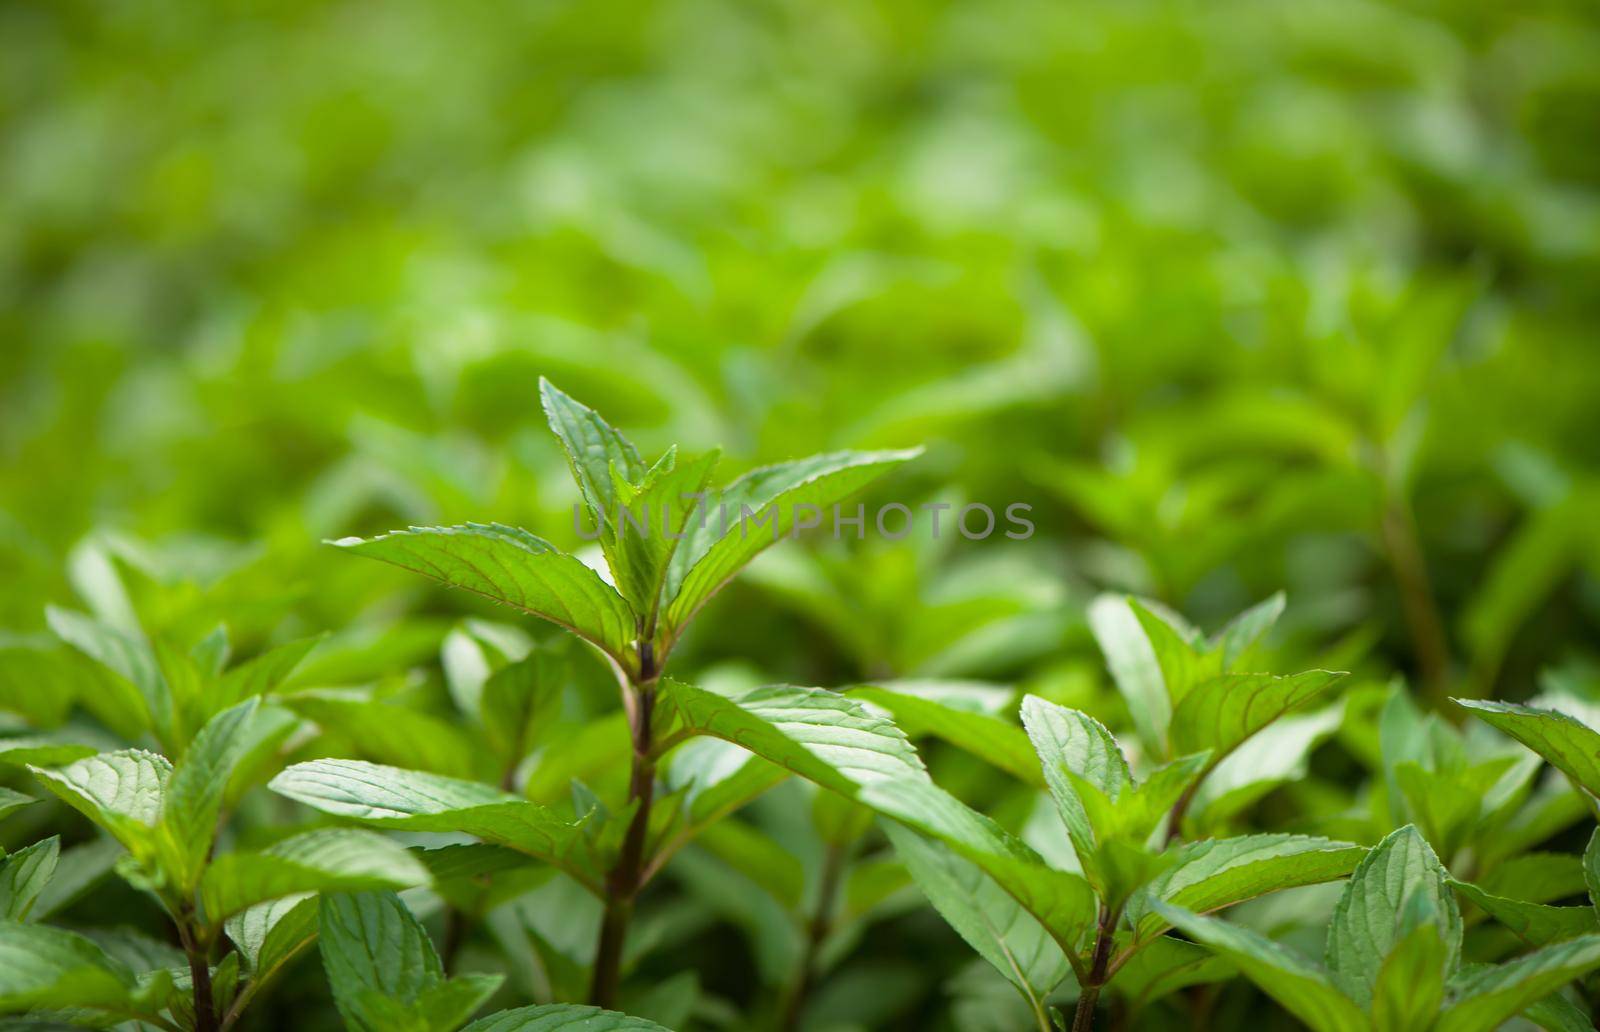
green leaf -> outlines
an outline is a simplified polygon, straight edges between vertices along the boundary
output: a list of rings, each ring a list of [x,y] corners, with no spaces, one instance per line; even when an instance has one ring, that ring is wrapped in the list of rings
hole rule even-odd
[[[620,591],[646,620],[647,630],[652,630],[673,555],[688,535],[689,522],[704,501],[707,486],[719,453],[680,457],[671,448],[637,486],[622,479],[615,466],[611,468],[618,507],[602,525],[601,541]]]
[[[1594,1024],[1588,1012],[1557,991],[1524,1009],[1521,1016],[1548,1032],[1593,1032]]]
[[[1517,704],[1485,700],[1455,699],[1456,703],[1474,712],[1477,717],[1533,750],[1591,794],[1600,794],[1600,733],[1572,716],[1558,711]]]
[[[497,1012],[470,1024],[461,1032],[670,1032],[662,1026],[647,1020],[588,1006],[569,1004],[546,1004]]]
[[[216,704],[225,708],[253,696],[269,694],[282,686],[314,648],[326,639],[327,635],[322,634],[290,641],[272,648],[228,670],[223,674],[215,691]]]
[[[1323,970],[1291,950],[1252,931],[1215,918],[1203,917],[1179,907],[1157,902],[1156,911],[1164,921],[1231,961],[1242,973],[1298,1019],[1317,1032],[1369,1032],[1370,1027],[1363,1011],[1330,982]]]
[[[152,730],[166,742],[171,730],[172,702],[165,679],[148,645],[130,634],[83,614],[51,606],[46,609],[47,621],[55,635],[114,674],[114,683],[132,690],[139,700],[143,729]]]
[[[665,623],[672,635],[681,630],[706,602],[752,558],[791,532],[800,508],[810,506],[820,510],[839,502],[921,453],[919,449],[900,451],[830,453],[750,471],[707,500],[698,519],[672,556],[665,587],[668,604]]]
[[[315,940],[319,921],[320,899],[312,894],[280,898],[248,908],[226,921],[225,928],[230,939],[245,957],[254,985],[270,979]]]
[[[1125,597],[1103,594],[1093,600],[1087,610],[1088,622],[1142,740],[1154,751],[1164,750],[1168,728],[1172,717],[1172,706],[1156,654],[1139,620]]]
[[[356,694],[333,692],[301,692],[284,701],[287,706],[322,727],[350,740],[346,752],[378,763],[397,764],[442,775],[479,780],[492,780],[499,772],[492,758],[468,731],[436,716],[398,704],[372,700]]]
[[[100,751],[94,746],[74,741],[68,734],[44,733],[0,739],[0,763],[26,766],[30,765],[49,766],[64,765],[95,754]]]
[[[581,561],[526,531],[497,524],[469,524],[455,527],[407,529],[369,539],[345,538],[331,544],[428,576],[450,586],[459,587],[555,623],[588,640],[624,664],[633,663],[630,646],[636,635],[635,618],[624,598]]]
[[[1451,884],[1464,897],[1525,941],[1536,946],[1573,938],[1600,931],[1600,920],[1592,906],[1554,906],[1509,898],[1490,893],[1473,884],[1452,880]]]
[[[57,835],[7,855],[0,863],[0,917],[20,921],[26,920],[40,894],[53,876],[58,863],[60,839]]]
[[[136,856],[152,857],[155,849],[155,831],[160,820],[163,796],[173,768],[163,756],[142,750],[130,749],[90,756],[57,769],[29,765],[30,771],[48,788],[65,802],[105,829]]]
[[[1163,904],[1202,914],[1275,891],[1334,880],[1350,873],[1367,853],[1363,847],[1351,843],[1291,834],[1261,834],[1189,843],[1179,851],[1176,863],[1158,876],[1129,903],[1128,915],[1138,941],[1149,941],[1167,927],[1161,916]]]
[[[429,871],[412,853],[383,835],[353,829],[321,829],[287,838],[261,851],[228,853],[216,858],[205,871],[200,888],[207,921],[215,923],[255,905],[279,898],[313,892],[355,891],[408,888],[429,883]]]
[[[1171,747],[1177,755],[1212,749],[1213,762],[1218,762],[1251,736],[1282,716],[1321,700],[1344,674],[1336,672],[1315,670],[1282,677],[1265,674],[1223,674],[1196,685],[1175,708],[1171,723]]]
[[[38,1008],[44,1010],[97,1010],[124,1017],[153,1016],[159,1008],[148,1004],[139,991],[138,981],[130,970],[85,936],[50,927],[0,920],[0,1011],[15,1012]],[[164,995],[157,986],[152,986],[152,996]],[[164,983],[170,987],[170,976],[163,974]]]
[[[1079,780],[1095,789],[1111,804],[1132,784],[1131,774],[1116,739],[1105,727],[1088,715],[1031,695],[1024,698],[1021,709],[1022,721],[1043,769],[1044,778],[1078,854],[1086,869],[1091,865],[1098,838],[1080,789]]]
[[[531,855],[568,871],[591,888],[597,887],[596,862],[580,823],[567,822],[551,810],[483,784],[352,760],[326,759],[291,765],[268,785],[273,791],[328,813],[376,826],[435,832],[460,832]]]
[[[484,733],[502,765],[516,764],[531,750],[548,724],[559,715],[568,669],[565,659],[545,649],[537,649],[521,660],[510,663],[491,674],[484,682],[480,699]]]
[[[565,450],[572,473],[592,517],[598,523],[603,523],[616,514],[617,504],[611,471],[614,466],[627,483],[637,483],[647,469],[633,445],[593,410],[576,401],[541,376],[540,383],[541,401],[548,423]]]
[[[1600,936],[1586,936],[1543,948],[1504,964],[1463,972],[1450,982],[1452,1000],[1434,1027],[1437,1032],[1489,1032],[1533,1004],[1578,978],[1600,967]]]
[[[32,797],[7,788],[0,787],[0,820],[21,809],[37,801]]]
[[[1221,653],[1208,654],[1195,647],[1197,643],[1160,613],[1130,597],[1128,604],[1145,635],[1156,658],[1164,690],[1170,703],[1177,706],[1195,685],[1222,672]]]
[[[1065,977],[1069,969],[1066,956],[1045,928],[978,867],[907,829],[887,821],[882,827],[919,888],[957,933],[1021,992],[1034,1012],[1040,1012],[1047,997]]]
[[[820,689],[771,685],[727,695],[666,678],[656,704],[664,734],[672,730],[721,737],[773,763],[942,842],[978,866],[1024,906],[1063,944],[1075,943],[1095,922],[1095,900],[1086,882],[1077,875],[1049,868],[1034,851],[933,783],[913,748],[893,722],[867,713],[858,701]]]
[[[1600,913],[1600,827],[1592,833],[1583,855],[1583,876],[1589,897],[1597,912]]]
[[[1028,784],[1045,787],[1038,762],[1034,756],[1026,733],[1015,725],[984,713],[949,705],[942,701],[938,683],[912,681],[861,686],[850,690],[850,696],[862,698],[888,711],[909,736],[933,735],[1009,773]]]
[[[1372,1016],[1377,1032],[1428,1032],[1435,1022],[1444,995],[1449,949],[1439,933],[1426,894],[1414,894],[1410,900],[1410,912],[1404,919],[1400,936],[1380,967],[1373,989]]]
[[[230,774],[241,757],[253,744],[248,730],[259,709],[260,699],[252,697],[216,715],[197,733],[167,782],[162,797],[161,823],[172,843],[172,873],[185,892],[197,885],[217,831],[217,826]]]
[[[1444,868],[1416,828],[1409,825],[1390,834],[1358,864],[1334,912],[1327,942],[1327,965],[1334,982],[1361,1005],[1370,1004],[1380,969],[1400,936],[1406,908],[1415,894],[1425,898],[1446,949],[1448,968],[1453,971],[1460,954],[1463,923]]]
[[[1286,595],[1280,591],[1240,614],[1231,621],[1210,641],[1209,648],[1214,651],[1221,651],[1222,671],[1227,671],[1276,624],[1286,607]]]
[[[499,983],[499,977],[447,980],[427,933],[398,896],[390,892],[334,893],[322,897],[319,930],[321,954],[337,1007],[350,1028],[370,1032],[454,1030],[475,1011]]]

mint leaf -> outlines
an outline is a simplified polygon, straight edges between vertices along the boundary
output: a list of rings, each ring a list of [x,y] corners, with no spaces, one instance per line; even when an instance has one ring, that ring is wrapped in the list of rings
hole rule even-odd
[[[1437,1032],[1491,1032],[1504,1022],[1570,982],[1600,967],[1600,936],[1591,935],[1547,947],[1500,965],[1463,972],[1450,982],[1451,1002],[1434,1027]]]
[[[1161,668],[1151,643],[1128,600],[1122,596],[1103,594],[1093,600],[1087,610],[1088,622],[1142,740],[1158,753],[1164,750],[1172,709]]]
[[[0,820],[17,811],[36,802],[35,798],[7,788],[0,788]]]
[[[1203,917],[1171,904],[1155,903],[1155,910],[1163,920],[1232,962],[1249,979],[1315,1032],[1370,1032],[1370,1026],[1363,1010],[1337,988],[1320,968],[1295,952],[1250,930],[1213,918]]]
[[[1067,974],[1070,966],[1061,948],[1044,927],[976,866],[951,853],[947,848],[888,821],[882,827],[915,882],[938,911],[963,939],[1021,992],[1033,1011],[1041,1014],[1045,999]]]
[[[1488,892],[1478,886],[1466,882],[1452,881],[1453,887],[1466,899],[1530,944],[1543,945],[1600,931],[1600,920],[1592,906],[1554,906],[1509,898]]]
[[[130,749],[90,756],[62,767],[48,768],[30,765],[29,769],[48,788],[65,802],[105,829],[136,856],[153,857],[155,846],[155,830],[160,820],[163,796],[172,771],[172,765],[162,756],[142,750]]]
[[[547,1004],[497,1012],[468,1025],[462,1032],[670,1032],[660,1025],[647,1020],[593,1007],[569,1004]]]
[[[349,739],[350,753],[375,762],[400,765],[444,775],[477,780],[491,780],[499,774],[494,759],[466,730],[439,717],[401,705],[368,699],[355,694],[323,691],[298,693],[284,701],[288,707],[325,729]]]
[[[314,894],[284,897],[251,907],[228,919],[225,924],[228,936],[245,958],[253,985],[260,985],[271,978],[315,940],[319,921],[320,901]]]
[[[5,920],[0,921],[0,1011],[55,1010],[98,1011],[124,1018],[156,1015],[159,1010],[151,998],[164,998],[172,980],[164,971],[148,987],[148,995],[142,992],[133,972],[87,937],[48,926]]]
[[[1380,967],[1374,986],[1371,1010],[1375,1026],[1384,1032],[1426,1032],[1433,1027],[1444,996],[1447,966],[1450,962],[1448,947],[1440,935],[1426,895],[1416,894],[1410,898],[1410,912],[1402,918],[1402,933]]]
[[[635,617],[623,597],[581,561],[527,531],[498,524],[469,524],[455,527],[413,528],[368,539],[344,538],[331,544],[429,577],[451,586],[462,588],[562,626],[599,647],[626,666],[633,662],[630,646],[636,636]]]
[[[1214,763],[1220,761],[1252,735],[1284,715],[1323,699],[1344,673],[1314,670],[1282,677],[1266,674],[1223,674],[1196,685],[1174,709],[1171,724],[1171,748],[1179,754],[1211,749]]]
[[[408,850],[383,835],[352,829],[320,829],[287,838],[259,852],[237,852],[220,855],[207,867],[199,889],[207,921],[216,923],[263,902],[312,892],[353,891],[408,888],[429,883],[429,870]]]
[[[260,699],[252,697],[216,715],[198,732],[167,780],[161,803],[161,822],[171,842],[171,873],[185,891],[191,891],[197,883],[215,836],[230,773],[252,743],[247,729],[258,713]]]
[[[398,1029],[443,1032],[458,1027],[498,985],[500,978],[447,980],[438,957],[424,929],[399,897],[389,892],[335,893],[322,897],[319,926],[320,949],[336,1005],[350,1028],[372,1032],[394,1032]]]
[[[1039,760],[1057,810],[1086,869],[1091,865],[1098,838],[1076,778],[1096,790],[1112,803],[1133,783],[1130,771],[1114,736],[1097,721],[1080,711],[1069,709],[1030,695],[1023,700],[1021,710],[1022,720]]]
[[[567,455],[571,471],[592,517],[599,524],[604,525],[616,514],[617,503],[611,470],[615,468],[628,483],[638,483],[646,468],[634,446],[596,412],[573,399],[541,376],[539,387],[543,408],[548,422]]]
[[[1600,827],[1592,833],[1583,855],[1583,877],[1591,903],[1600,913]]]
[[[566,870],[592,889],[597,887],[597,863],[580,823],[569,822],[546,808],[487,785],[359,761],[329,759],[296,764],[287,768],[268,785],[273,791],[323,811],[374,826],[437,832],[460,832],[528,854]]]
[[[864,699],[888,711],[909,736],[933,735],[1032,785],[1045,786],[1037,760],[1033,755],[1026,732],[1012,724],[993,716],[945,702],[941,682],[910,681],[900,682],[892,681],[849,689],[850,696]]]
[[[1280,591],[1267,599],[1248,609],[1231,620],[1209,643],[1209,650],[1221,652],[1221,664],[1224,671],[1231,670],[1244,653],[1254,646],[1277,622],[1286,607],[1286,595]]]
[[[1157,876],[1144,891],[1132,898],[1128,913],[1138,942],[1151,940],[1165,929],[1163,904],[1201,914],[1282,889],[1334,880],[1350,873],[1367,853],[1363,847],[1350,843],[1290,834],[1262,834],[1196,842],[1183,846],[1174,865]]]
[[[26,921],[35,903],[55,872],[59,856],[59,836],[53,836],[7,855],[0,863],[0,917],[21,921]]]
[[[673,555],[665,583],[665,596],[670,600],[664,617],[667,628],[674,636],[715,593],[758,553],[790,534],[801,506],[811,506],[824,511],[824,521],[832,518],[827,509],[920,454],[920,448],[902,451],[846,452],[831,453],[753,470],[706,499],[698,517]],[[740,519],[748,509],[749,520]]]
[[[1524,705],[1483,700],[1455,699],[1456,703],[1474,712],[1477,717],[1533,750],[1590,794],[1600,794],[1600,732],[1566,713]]]
[[[1327,942],[1327,965],[1334,982],[1350,997],[1364,1006],[1370,1004],[1380,969],[1402,933],[1402,919],[1414,896],[1424,897],[1445,947],[1449,969],[1453,971],[1461,952],[1462,926],[1460,915],[1443,866],[1415,827],[1409,825],[1390,834],[1358,864],[1334,912]]]

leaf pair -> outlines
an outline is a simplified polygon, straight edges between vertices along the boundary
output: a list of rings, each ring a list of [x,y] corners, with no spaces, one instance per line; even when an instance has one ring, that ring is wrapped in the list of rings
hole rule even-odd
[[[683,628],[704,603],[759,552],[793,530],[802,507],[816,509],[844,498],[912,457],[916,452],[841,452],[754,470],[715,493],[707,489],[717,456],[680,457],[673,448],[648,466],[624,436],[591,410],[544,382],[540,387],[547,419],[565,451],[612,576],[610,584],[574,556],[529,532],[496,524],[412,529],[369,539],[347,538],[333,543],[482,595],[563,626],[606,652],[630,675],[653,677]],[[642,666],[639,652],[646,643],[652,647],[651,670]]]
[[[1323,967],[1250,930],[1171,903],[1154,903],[1154,910],[1189,937],[1231,960],[1240,971],[1307,1025],[1319,1032],[1429,1032],[1488,1032],[1576,978],[1600,966],[1600,936],[1582,936],[1500,965],[1461,965],[1462,921],[1444,868],[1416,828],[1408,825],[1385,838],[1357,867],[1336,908],[1329,931]]]
[[[1100,596],[1089,606],[1089,622],[1140,736],[1152,755],[1170,760],[1206,751],[1210,754],[1198,778],[1204,779],[1254,736],[1284,716],[1326,700],[1344,673],[1316,669],[1285,676],[1237,670],[1284,610],[1285,599],[1280,593],[1241,614],[1209,639],[1166,608],[1131,598]],[[1236,766],[1227,779],[1236,791],[1246,790],[1253,783],[1282,777],[1282,754],[1254,771]],[[1286,736],[1281,744],[1300,748],[1290,759],[1298,759],[1313,740]]]

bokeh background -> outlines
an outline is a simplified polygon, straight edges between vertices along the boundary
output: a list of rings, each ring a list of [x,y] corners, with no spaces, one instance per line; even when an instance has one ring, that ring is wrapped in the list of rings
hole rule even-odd
[[[644,448],[724,446],[723,473],[828,448],[928,445],[927,455],[880,488],[877,500],[1030,503],[1038,532],[1030,541],[811,541],[775,550],[706,612],[676,660],[680,673],[838,685],[886,675],[979,678],[1017,684],[1124,722],[1082,615],[1096,591],[1131,590],[1163,600],[1206,627],[1282,587],[1285,648],[1384,678],[1399,673],[1424,702],[1459,693],[1524,699],[1549,678],[1590,691],[1600,617],[1600,10],[1582,1],[994,2],[214,3],[7,2],[0,5],[0,630],[8,710],[32,724],[69,718],[68,659],[44,630],[44,605],[64,603],[194,640],[225,619],[239,655],[306,632],[335,631],[303,679],[439,693],[439,642],[473,603],[320,546],[322,538],[473,519],[521,524],[571,546],[573,489],[536,403],[541,373],[627,430]],[[927,978],[865,997],[912,1014],[941,992]]]

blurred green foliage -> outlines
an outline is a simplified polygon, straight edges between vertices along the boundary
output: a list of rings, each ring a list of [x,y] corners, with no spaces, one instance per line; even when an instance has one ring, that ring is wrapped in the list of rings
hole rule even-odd
[[[891,675],[1003,679],[1128,726],[1085,624],[1085,604],[1099,589],[1132,590],[1170,604],[1206,627],[1283,587],[1291,601],[1276,645],[1285,656],[1355,669],[1370,684],[1404,674],[1425,703],[1449,694],[1526,698],[1546,670],[1580,695],[1593,690],[1600,598],[1600,16],[1586,3],[1360,2],[758,3],[88,3],[11,1],[0,12],[0,636],[10,709],[35,726],[67,720],[73,694],[49,678],[90,678],[45,633],[45,605],[64,604],[191,644],[226,620],[238,655],[331,629],[299,682],[380,685],[428,708],[445,697],[437,652],[457,617],[494,610],[332,553],[319,539],[492,517],[573,545],[573,489],[537,406],[537,376],[547,374],[655,452],[724,446],[724,470],[839,447],[929,446],[876,499],[1033,504],[1032,540],[811,542],[774,551],[708,610],[677,660],[684,675],[836,685]],[[815,1006],[871,1024],[904,1018],[925,998],[926,913],[872,931]],[[1379,692],[1355,692],[1334,754],[1296,802],[1337,812],[1374,764]],[[987,775],[956,766],[951,789],[989,792]],[[849,980],[874,971],[873,1016]],[[1328,821],[1366,843],[1385,829]],[[957,942],[934,965],[947,973],[966,958]]]

